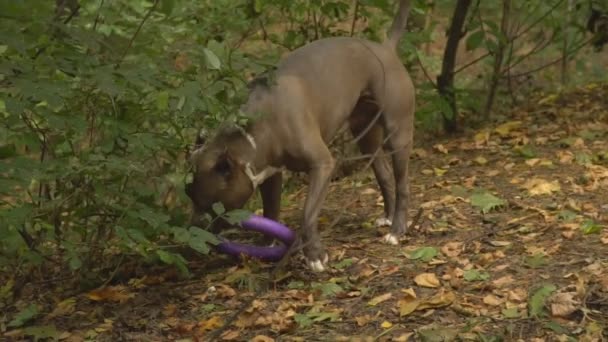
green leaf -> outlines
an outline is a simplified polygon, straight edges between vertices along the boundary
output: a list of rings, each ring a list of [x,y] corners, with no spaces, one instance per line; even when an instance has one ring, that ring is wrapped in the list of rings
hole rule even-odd
[[[484,41],[485,35],[484,31],[480,29],[480,30],[474,32],[470,35],[469,36],[466,41],[466,50],[469,51],[479,48],[483,41]]]
[[[511,308],[502,310],[502,315],[506,318],[515,319],[513,318],[518,318],[521,316],[516,306]]]
[[[530,297],[529,302],[529,313],[531,317],[538,317],[545,314],[544,306],[547,299],[557,288],[553,284],[545,285],[539,289]]]
[[[295,322],[300,326],[298,327],[304,328],[308,327],[312,325],[316,322],[319,322],[328,320],[332,322],[338,320],[339,316],[337,312],[313,312],[312,310],[304,314],[296,314],[294,317]]]
[[[427,262],[431,260],[438,255],[438,251],[436,248],[432,247],[421,247],[411,252],[407,257],[412,260],[417,260],[419,259],[424,262]]]
[[[542,253],[537,253],[533,255],[524,257],[524,261],[525,265],[531,268],[539,268],[547,264],[547,260],[546,256]]]
[[[344,291],[342,287],[335,283],[331,282],[326,282],[328,283],[314,283],[312,286],[313,289],[321,291],[323,296],[325,297],[329,296],[333,296]]]
[[[474,194],[470,197],[471,205],[481,210],[481,212],[485,214],[498,207],[505,205],[507,202],[489,193],[485,192],[483,193],[478,193]]]
[[[157,109],[160,110],[166,110],[168,107],[169,97],[169,93],[166,91],[162,91],[157,94],[156,101]]]
[[[161,2],[160,11],[167,16],[170,16],[173,10],[175,3],[175,1],[173,0],[162,0]]]
[[[172,230],[173,235],[175,240],[180,243],[187,243],[191,237],[191,236],[190,232],[186,229],[181,227],[173,227]]]
[[[221,65],[220,59],[218,57],[214,52],[207,48],[203,48],[203,52],[204,52],[206,58],[207,64],[211,69],[218,70],[220,69]]]
[[[562,210],[558,213],[558,217],[560,220],[567,221],[571,221],[575,219],[578,215],[574,212],[566,209],[567,210]]]
[[[603,229],[603,227],[592,220],[589,219],[584,221],[581,227],[581,229],[585,235],[592,234],[596,234],[600,233]]]
[[[487,272],[478,270],[476,269],[465,270],[463,276],[465,280],[470,281],[484,281],[490,278],[490,276]]]
[[[8,323],[9,328],[10,327],[21,327],[27,322],[36,317],[39,313],[39,309],[37,305],[35,304],[31,304],[25,308],[18,313],[12,321]]]
[[[536,153],[533,148],[529,145],[526,145],[516,148],[516,152],[521,156],[527,159],[528,159],[536,157]]]
[[[224,205],[221,202],[217,202],[212,205],[212,209],[215,214],[219,216],[225,213],[225,209]]]
[[[245,220],[249,218],[252,214],[250,211],[243,209],[236,209],[228,212],[224,215],[224,217],[229,224],[234,225],[240,223]]]
[[[189,232],[191,236],[190,240],[188,241],[188,245],[195,250],[203,254],[209,254],[209,248],[208,244],[216,245],[220,242],[215,235],[207,231],[197,227],[190,227]]]
[[[46,325],[44,326],[33,326],[23,329],[24,334],[27,336],[33,336],[35,341],[42,339],[50,339],[57,340],[59,336],[59,333],[54,325]]]
[[[545,326],[548,330],[549,329],[558,334],[564,334],[568,333],[568,330],[558,323],[554,321],[549,321],[544,324],[544,328]]]
[[[334,265],[335,268],[338,269],[343,269],[350,266],[354,263],[354,260],[351,258],[346,258],[335,264]]]

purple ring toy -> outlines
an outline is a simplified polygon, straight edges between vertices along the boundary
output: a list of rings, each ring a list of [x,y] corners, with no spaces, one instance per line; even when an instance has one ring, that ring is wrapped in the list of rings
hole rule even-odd
[[[266,261],[278,261],[284,256],[291,245],[295,240],[295,233],[290,229],[284,225],[276,221],[256,215],[252,215],[247,219],[240,223],[244,229],[259,232],[267,236],[275,238],[283,243],[283,245],[264,247],[255,246],[238,243],[225,240],[217,245],[216,247],[220,252],[237,257],[242,254]]]

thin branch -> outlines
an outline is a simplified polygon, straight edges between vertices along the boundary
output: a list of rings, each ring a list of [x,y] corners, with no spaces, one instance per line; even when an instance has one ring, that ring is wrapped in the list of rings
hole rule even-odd
[[[99,5],[92,30],[95,31],[96,31],[97,25],[99,21],[102,7],[103,7],[104,3],[105,0],[101,0]]]
[[[534,73],[551,66],[561,61],[563,57],[560,56],[560,57],[550,62],[540,66],[524,72],[510,76],[515,78],[528,75]],[[568,52],[568,57],[570,57],[576,53],[585,46],[589,44],[591,42],[592,38],[591,38],[584,41],[573,49],[569,54]]]
[[[438,89],[437,85],[430,76],[423,64],[420,58],[417,50],[415,48],[414,52],[416,56],[418,62],[423,72],[423,73],[427,79],[435,89]]]
[[[356,23],[356,22],[358,19],[358,15],[359,7],[360,5],[358,0],[355,0],[354,16],[352,21],[350,33],[351,38],[354,34]]]
[[[155,0],[154,4],[152,6],[148,11],[138,26],[135,32],[131,38],[126,49],[124,51],[122,55],[119,59],[115,66],[116,70],[120,65],[126,56],[128,52],[131,48],[133,44],[135,39],[139,33],[142,27],[151,15],[157,6],[160,0]]]

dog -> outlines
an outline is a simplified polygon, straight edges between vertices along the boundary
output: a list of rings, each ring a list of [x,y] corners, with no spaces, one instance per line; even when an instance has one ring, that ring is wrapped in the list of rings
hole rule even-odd
[[[373,156],[372,167],[384,201],[384,216],[376,221],[377,225],[390,226],[390,232],[381,238],[385,243],[397,245],[406,231],[409,195],[408,168],[414,133],[415,90],[409,74],[397,54],[397,47],[405,29],[411,6],[410,0],[400,0],[398,9],[384,42],[380,43],[353,37],[333,37],[316,40],[293,51],[279,62],[272,83],[259,78],[250,87],[248,99],[240,110],[251,118],[245,127],[231,127],[219,129],[213,138],[198,137],[196,143],[199,147],[191,153],[192,181],[185,185],[185,191],[193,206],[193,225],[203,213],[211,213],[212,203],[221,202],[227,210],[242,208],[258,187],[262,198],[264,216],[276,221],[279,217],[283,170],[308,173],[309,185],[303,211],[301,230],[302,249],[309,269],[315,272],[323,272],[327,269],[328,256],[318,234],[318,219],[336,163],[327,145],[340,129],[347,125],[357,141],[361,153]]]

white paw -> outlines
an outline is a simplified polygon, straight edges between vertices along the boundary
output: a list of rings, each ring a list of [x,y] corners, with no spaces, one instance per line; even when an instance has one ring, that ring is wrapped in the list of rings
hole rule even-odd
[[[328,260],[328,256],[329,255],[325,254],[323,262],[319,259],[311,261],[309,259],[307,262],[308,267],[314,272],[324,272],[326,268],[325,269],[325,264],[327,264]]]
[[[385,217],[383,217],[375,220],[375,225],[376,227],[380,227],[391,226],[393,221]]]
[[[399,243],[399,238],[394,235],[390,233],[389,233],[385,235],[384,236],[382,239],[383,242],[392,245],[398,245]]]

